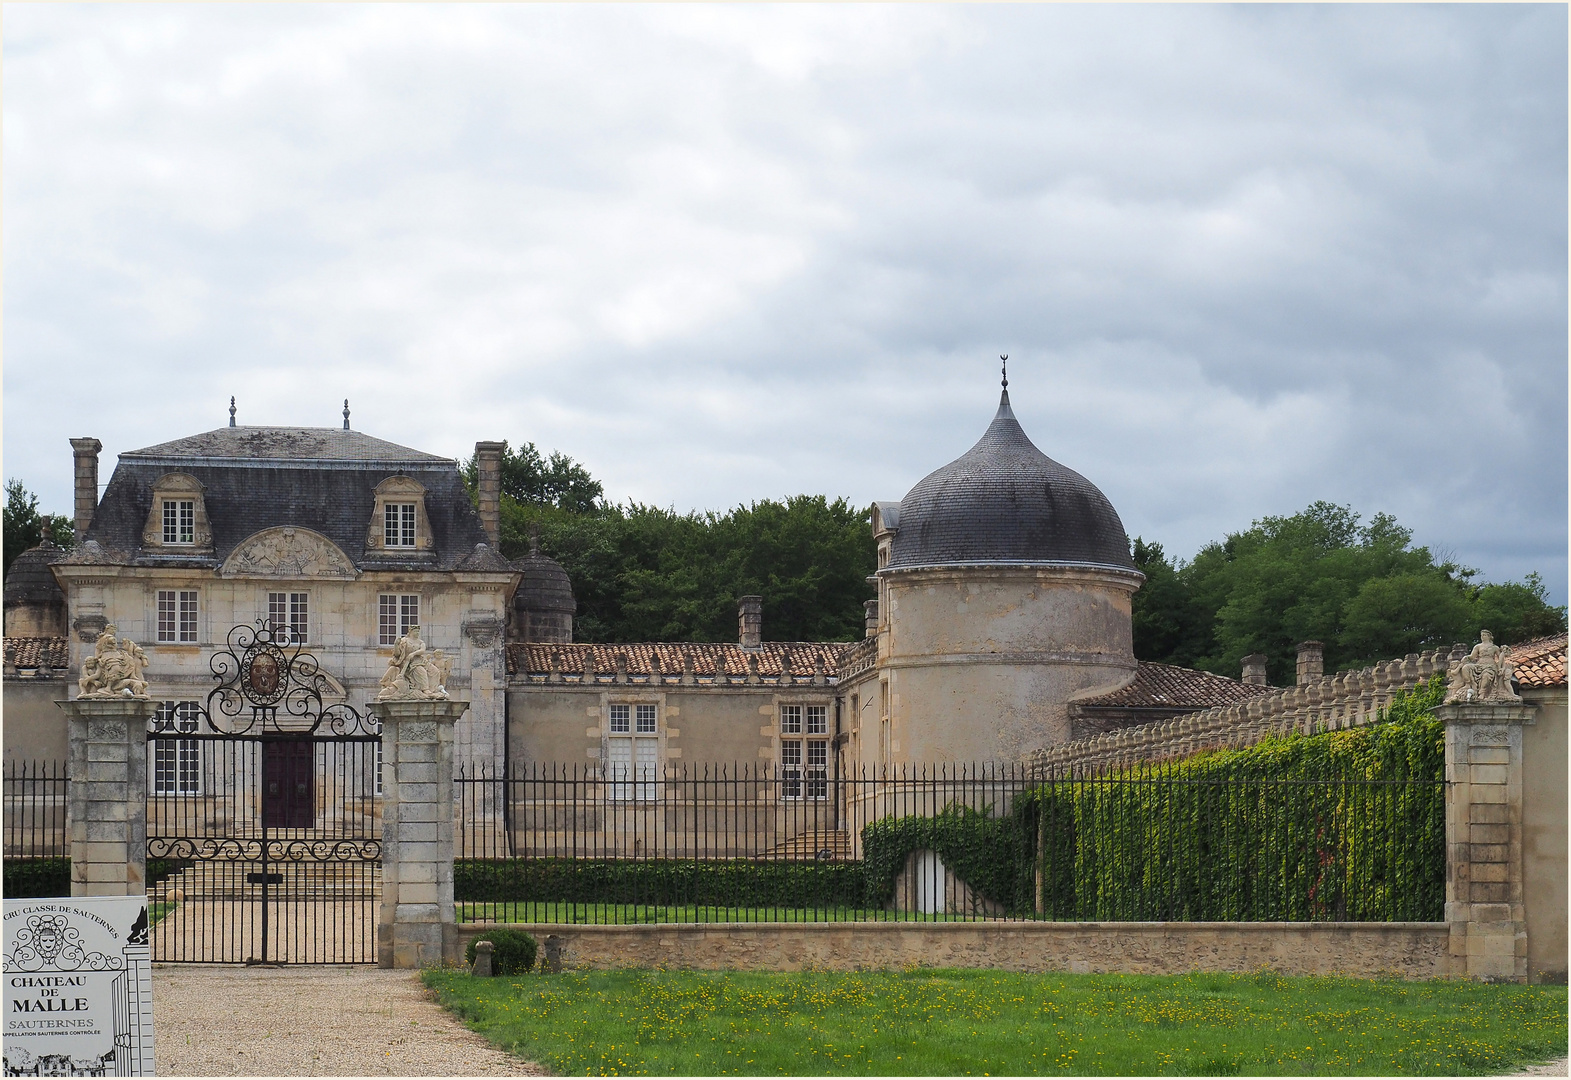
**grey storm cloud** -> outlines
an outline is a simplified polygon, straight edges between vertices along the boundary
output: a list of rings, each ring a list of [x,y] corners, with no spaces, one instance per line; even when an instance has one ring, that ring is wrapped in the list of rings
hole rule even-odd
[[[1424,542],[1502,581],[1540,570],[1558,603],[1567,595],[1567,13],[1558,6],[359,6],[8,7],[4,51],[5,469],[63,511],[70,505],[69,435],[96,434],[111,454],[222,424],[233,393],[243,423],[334,424],[346,396],[363,431],[428,450],[466,457],[477,438],[525,439],[583,460],[616,499],[711,509],[800,492],[893,499],[975,441],[997,401],[997,354],[1009,352],[1014,407],[1038,445],[1106,490],[1129,529],[1184,557],[1230,530],[1325,499],[1394,514]]]

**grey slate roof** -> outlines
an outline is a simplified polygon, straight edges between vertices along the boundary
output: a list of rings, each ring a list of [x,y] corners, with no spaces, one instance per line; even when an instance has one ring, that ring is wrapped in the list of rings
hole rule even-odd
[[[553,612],[574,614],[577,607],[569,576],[561,565],[547,556],[534,552],[513,562],[513,566],[523,574],[515,596],[514,605],[519,612]]]
[[[1116,510],[1102,492],[1082,476],[1047,457],[1031,443],[1012,412],[1006,389],[993,421],[977,444],[966,454],[918,482],[900,503],[898,530],[893,539],[889,569],[986,563],[1087,564],[1134,570],[1128,539]]]
[[[65,555],[64,549],[47,540],[25,551],[14,560],[5,577],[3,592],[3,602],[6,609],[19,605],[66,604],[65,594],[49,569],[49,564]]]
[[[325,534],[362,570],[451,570],[512,572],[511,565],[491,548],[476,549],[488,541],[455,462],[342,429],[228,427],[121,455],[78,552],[64,560],[124,562],[145,565],[218,567],[243,540],[263,529],[289,524]],[[171,470],[190,474],[204,485],[203,498],[212,527],[215,552],[209,556],[171,554],[141,548],[141,534],[151,507],[153,483]],[[433,552],[392,558],[365,549],[378,483],[396,474],[411,477],[426,488],[426,509],[435,545]],[[96,541],[104,553],[99,558],[85,541]]]

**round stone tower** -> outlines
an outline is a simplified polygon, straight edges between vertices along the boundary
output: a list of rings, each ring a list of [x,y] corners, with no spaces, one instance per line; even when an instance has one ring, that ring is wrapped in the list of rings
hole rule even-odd
[[[576,612],[576,602],[568,575],[563,567],[554,560],[540,553],[537,543],[532,542],[530,555],[514,561],[514,565],[523,575],[514,597],[510,637],[515,641],[560,644],[572,643],[573,617]]]
[[[1078,692],[1124,684],[1134,675],[1130,600],[1144,578],[1134,567],[1126,534],[1115,508],[1093,483],[1043,454],[1032,443],[1011,411],[1006,382],[997,413],[979,442],[966,454],[921,480],[898,505],[878,504],[874,516],[879,568],[880,755],[885,762],[1012,761],[1039,747],[1070,739],[1066,702]]]

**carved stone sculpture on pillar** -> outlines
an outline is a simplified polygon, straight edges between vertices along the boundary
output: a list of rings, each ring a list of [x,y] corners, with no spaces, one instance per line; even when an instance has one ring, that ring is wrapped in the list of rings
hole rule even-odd
[[[420,628],[413,625],[396,643],[387,670],[381,678],[377,701],[443,700],[448,696],[446,686],[453,664],[452,658],[445,655],[442,650],[429,651],[420,637]]]
[[[147,681],[142,677],[148,661],[144,651],[130,639],[117,637],[117,626],[108,623],[96,639],[95,653],[84,658],[78,685],[78,698],[147,697]]]
[[[1495,645],[1491,631],[1482,629],[1480,641],[1464,658],[1449,660],[1448,681],[1445,703],[1519,703],[1521,699],[1512,688],[1514,670],[1509,647]]]

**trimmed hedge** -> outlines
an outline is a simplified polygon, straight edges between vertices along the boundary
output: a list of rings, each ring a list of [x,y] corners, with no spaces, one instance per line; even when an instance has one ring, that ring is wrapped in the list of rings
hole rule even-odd
[[[984,897],[1000,904],[1010,913],[1029,913],[1033,906],[1035,832],[1019,813],[997,818],[986,812],[953,804],[933,817],[915,816],[885,818],[867,825],[862,832],[864,856],[865,903],[868,908],[884,909],[893,899],[897,877],[912,852],[927,849],[935,851],[947,869]]]
[[[492,971],[493,976],[507,976],[524,974],[533,968],[538,950],[536,939],[527,933],[502,927],[496,927],[488,930],[470,941],[465,952],[466,962],[472,967],[474,963],[477,943],[483,939],[493,944]]]
[[[67,857],[29,858],[8,857],[4,860],[3,877],[4,895],[9,898],[62,897],[71,895],[71,860]],[[179,861],[166,859],[149,859],[146,864],[146,881],[150,886],[178,871],[183,864]]]
[[[457,860],[454,866],[454,895],[458,902],[523,902],[528,901],[744,907],[830,908],[858,906],[864,893],[861,864],[828,862],[802,863],[741,860],[582,860],[554,858],[510,860]]]

